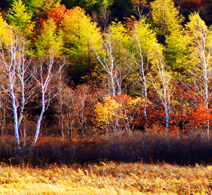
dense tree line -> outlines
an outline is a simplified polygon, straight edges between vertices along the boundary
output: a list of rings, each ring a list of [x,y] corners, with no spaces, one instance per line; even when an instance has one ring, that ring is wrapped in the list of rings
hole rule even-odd
[[[211,15],[211,1],[179,0],[157,0],[153,1],[139,0],[126,1],[98,0],[94,1],[84,0],[79,1],[41,0],[9,0],[0,2],[1,8],[0,25],[0,63],[1,73],[0,114],[1,136],[8,134],[15,134],[20,156],[22,156],[21,152],[20,139],[26,139],[26,135],[35,136],[29,151],[29,156],[40,134],[58,134],[64,137],[83,136],[97,134],[114,134],[119,135],[125,132],[129,134],[135,130],[171,133],[183,133],[199,131],[209,136],[211,127],[211,91],[212,47],[212,32],[210,27]]]

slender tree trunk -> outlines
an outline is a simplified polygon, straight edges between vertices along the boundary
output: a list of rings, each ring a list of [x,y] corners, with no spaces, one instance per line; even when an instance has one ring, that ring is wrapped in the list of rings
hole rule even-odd
[[[60,122],[61,136],[63,140],[64,138],[64,134],[63,121],[63,115],[61,111],[60,112]],[[60,107],[60,109],[61,109],[61,108]]]
[[[166,137],[168,135],[169,121],[169,113],[167,105],[166,104],[165,108],[166,122],[165,133]]]
[[[148,100],[147,85],[147,81],[145,73],[146,70],[147,72],[148,64],[148,59],[145,66],[144,63],[144,59],[142,50],[141,45],[138,38],[137,33],[136,35],[136,39],[138,44],[140,59],[140,64],[139,62],[140,66],[139,68],[140,70],[140,76],[139,74],[140,79],[142,82],[144,86],[144,95],[145,99],[144,106],[144,112],[145,124],[145,128],[146,132],[148,130],[147,115],[147,104]]]
[[[23,132],[23,136],[24,142],[23,146],[26,146],[26,134],[27,136],[26,129],[26,119],[24,119],[24,123]]]
[[[1,102],[1,136],[2,138],[4,134],[4,130],[5,118],[5,111],[4,100],[2,97]]]
[[[16,102],[16,98],[13,87],[14,87],[13,84],[12,80],[13,80],[12,76],[13,74],[11,71],[9,74],[9,80],[10,80],[9,82],[10,90],[12,98],[13,113],[14,115],[14,128],[16,141],[18,152],[18,154],[21,159],[22,160],[23,160],[23,156],[22,151],[20,144],[19,130],[18,117],[17,107]]]
[[[21,97],[22,97],[21,100],[21,105],[19,117],[18,123],[18,127],[19,127],[23,118],[24,107],[25,103],[25,94],[24,89],[25,91],[24,86],[24,81],[20,81],[22,82]]]
[[[203,71],[204,76],[205,86],[205,108],[206,106],[205,110],[207,114],[208,108],[208,102],[209,98],[208,91],[208,69],[207,64],[204,56],[203,62],[204,72]],[[209,140],[209,130],[210,128],[209,119],[207,119],[206,124],[206,133],[208,137]]]
[[[145,79],[144,86],[144,93],[145,99],[144,106],[144,110],[145,124],[145,131],[149,130],[148,129],[148,122],[147,119],[148,121],[147,116],[147,103],[148,99],[146,98],[148,98],[147,91],[147,86],[146,81]]]
[[[112,96],[115,97],[116,93],[114,80],[114,76],[111,72],[110,76],[111,84],[112,92]]]
[[[44,115],[46,105],[45,104],[45,92],[43,88],[42,91],[42,109],[40,113],[39,118],[37,122],[36,132],[34,138],[34,139],[30,147],[28,155],[28,159],[30,157],[34,146],[36,143],[39,136],[41,124],[43,117],[43,113]]]

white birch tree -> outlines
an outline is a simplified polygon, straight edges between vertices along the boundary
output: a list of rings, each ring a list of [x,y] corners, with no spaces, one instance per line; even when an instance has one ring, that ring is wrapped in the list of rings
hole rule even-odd
[[[167,65],[164,60],[164,57],[162,53],[162,50],[159,44],[155,44],[155,48],[156,54],[155,52],[154,68],[155,68],[154,72],[156,73],[155,75],[151,74],[150,76],[153,86],[155,89],[161,101],[165,111],[165,134],[167,137],[169,125],[170,120],[171,104],[172,90],[173,86],[172,81],[172,77]]]
[[[109,77],[109,85],[110,87],[109,92],[110,90],[109,95],[116,96],[116,94],[121,94],[122,90],[121,85],[122,85],[123,75],[122,76],[123,62],[126,61],[127,56],[128,58],[127,51],[127,50],[125,46],[130,39],[126,29],[120,22],[116,23],[114,22],[107,30],[102,39],[102,51],[100,52],[97,51],[94,45],[93,46],[95,52],[97,56],[99,62]]]
[[[35,144],[36,143],[40,133],[41,123],[45,112],[48,108],[51,100],[57,95],[57,93],[51,91],[51,86],[50,86],[53,79],[58,76],[61,72],[61,71],[65,64],[65,62],[61,62],[61,60],[57,61],[59,55],[63,44],[61,35],[56,33],[56,26],[53,20],[50,19],[45,22],[42,30],[42,34],[39,37],[37,43],[38,53],[39,59],[37,60],[41,63],[38,64],[40,65],[34,66],[34,70],[32,70],[33,74],[33,78],[34,78],[38,85],[38,87],[41,93],[41,109],[37,123],[36,130],[33,142],[32,143],[29,150],[28,157],[30,157],[32,151]]]
[[[12,101],[12,109],[14,117],[14,128],[16,140],[18,151],[18,153],[21,159],[23,159],[22,149],[21,148],[19,134],[19,128],[23,118],[24,107],[26,102],[26,83],[32,75],[26,73],[30,63],[30,60],[27,59],[26,50],[26,41],[18,35],[17,35],[15,31],[11,31],[8,31],[10,39],[10,40],[9,44],[4,45],[1,39],[0,42],[0,62],[2,66],[3,64],[3,69],[6,83],[2,86],[3,91],[10,96],[10,97]]]
[[[128,65],[128,66],[132,72],[136,74],[136,75],[140,80],[142,82],[143,86],[142,90],[144,98],[144,116],[146,121],[145,124],[145,129],[146,131],[148,127],[147,122],[147,112],[148,92],[147,94],[148,86],[148,78],[147,78],[149,67],[150,64],[153,59],[152,58],[151,60],[154,47],[154,44],[157,42],[156,35],[150,28],[150,25],[149,25],[145,23],[145,19],[141,19],[137,22],[135,22],[133,32],[133,41],[132,43],[134,48],[131,60],[132,60],[133,64],[134,65]]]
[[[190,18],[190,22],[186,25],[187,31],[187,35],[190,42],[190,49],[192,54],[190,58],[191,58],[190,61],[192,65],[190,68],[190,72],[194,82],[194,84],[202,98],[204,100],[205,110],[207,112],[209,108],[209,101],[211,97],[210,87],[210,83],[212,78],[211,76],[212,66],[212,31],[208,29],[204,21],[200,18],[199,14],[195,13],[190,15],[189,20]],[[209,119],[207,119],[205,123],[206,129],[206,133],[209,137],[209,132],[210,128]]]
[[[54,54],[49,54],[49,59],[46,63],[42,62],[41,63],[37,70],[34,72],[37,72],[37,74],[34,74],[33,77],[36,81],[40,89],[41,95],[41,109],[37,123],[36,130],[33,142],[32,143],[29,150],[29,155],[30,155],[35,144],[36,143],[40,133],[41,125],[42,120],[45,112],[48,108],[51,100],[58,94],[56,93],[51,91],[51,87],[50,85],[52,80],[61,73],[61,70],[65,64],[66,63],[60,64],[56,71],[54,67],[56,60]]]

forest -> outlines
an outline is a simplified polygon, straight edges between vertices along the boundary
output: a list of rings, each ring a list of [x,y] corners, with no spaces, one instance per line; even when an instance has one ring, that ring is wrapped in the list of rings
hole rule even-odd
[[[22,160],[37,159],[44,154],[47,162],[79,162],[96,161],[100,159],[128,161],[137,161],[139,158],[149,162],[159,160],[186,164],[200,162],[212,162],[208,157],[211,151],[210,137],[212,114],[211,100],[212,88],[212,30],[211,26],[212,16],[212,4],[210,0],[91,0],[70,1],[66,0],[5,0],[0,2],[1,9],[0,22],[0,80],[1,84],[0,103],[0,114],[1,160],[9,162],[10,156],[17,155]],[[185,147],[184,142],[188,143],[189,151],[197,151],[198,155],[187,156],[183,161],[173,156],[179,155],[180,151],[174,150],[172,158],[162,155],[167,148]],[[49,155],[53,145],[61,152],[59,156],[56,150]],[[156,153],[152,152],[152,147],[158,147],[159,142],[161,147]],[[195,143],[199,143],[198,152],[195,148]],[[67,155],[68,150],[72,151],[72,155]],[[137,150],[133,149],[137,143]]]
[[[96,195],[103,194],[189,194],[198,195],[212,194],[212,144],[211,140],[212,118],[212,0],[0,0],[0,194],[68,194]]]

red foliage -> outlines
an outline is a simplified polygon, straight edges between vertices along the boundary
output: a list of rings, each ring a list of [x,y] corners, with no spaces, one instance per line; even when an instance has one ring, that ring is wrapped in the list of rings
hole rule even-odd
[[[185,85],[182,83],[178,85],[174,94],[174,100],[179,103],[177,103],[173,106],[172,119],[172,123],[177,125],[178,126],[180,131],[184,132],[197,131],[203,131],[208,121],[211,122],[212,117],[211,112],[211,107],[207,108],[207,106],[208,102],[205,102],[204,98],[200,95],[195,87],[191,88],[189,88]]]
[[[47,19],[51,18],[52,19],[54,20],[55,24],[59,27],[65,14],[66,12],[67,14],[67,10],[65,6],[66,5],[61,5],[55,8],[51,11],[43,14],[37,14],[35,19],[34,20],[36,24],[36,28],[38,32],[38,34],[40,34],[43,26],[43,23],[47,21]]]
[[[67,12],[67,10],[65,6],[66,5],[61,5],[55,8],[55,9],[50,12],[47,13],[47,17],[50,18],[52,18],[55,22],[58,27],[60,25],[62,20],[63,20],[64,16]]]

